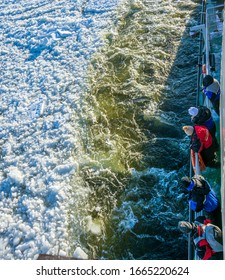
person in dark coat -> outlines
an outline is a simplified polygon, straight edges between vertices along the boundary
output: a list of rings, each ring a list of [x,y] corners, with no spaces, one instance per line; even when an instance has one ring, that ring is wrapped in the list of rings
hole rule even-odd
[[[198,216],[193,223],[185,221],[181,221],[178,223],[178,227],[181,232],[185,234],[190,234],[198,257],[202,260],[222,260],[223,258],[222,232],[220,228],[212,223],[212,221],[208,219],[203,216]]]
[[[205,166],[208,167],[219,167],[219,163],[217,162],[216,155],[217,146],[213,140],[213,139],[209,131],[205,126],[196,125],[194,126],[184,126],[183,129],[185,133],[189,136],[190,136],[190,147],[193,152],[196,153],[200,154]]]
[[[186,176],[181,178],[181,183],[180,187],[182,192],[188,194],[188,199],[189,205],[192,211],[197,212],[197,213],[203,210],[206,217],[211,219],[216,225],[221,226],[221,207],[218,199],[215,193],[212,189],[208,182],[206,181],[202,175],[195,175],[191,178],[190,178]]]
[[[220,94],[220,85],[218,81],[210,75],[206,75],[203,79],[203,89],[202,89],[204,93],[209,99],[211,102],[216,113],[219,115]]]
[[[216,146],[219,147],[216,137],[216,125],[212,117],[212,116],[211,112],[209,108],[205,106],[198,106],[196,107],[190,107],[188,110],[188,112],[191,116],[191,121],[192,121],[194,125],[203,125],[207,127],[211,135],[212,136]]]

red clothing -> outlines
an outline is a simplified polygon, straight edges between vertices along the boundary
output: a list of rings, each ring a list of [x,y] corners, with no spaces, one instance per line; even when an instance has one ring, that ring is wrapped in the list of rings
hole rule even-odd
[[[201,237],[201,239],[198,243],[197,246],[200,247],[204,247],[205,249],[205,253],[202,259],[203,260],[207,260],[213,256],[216,252],[214,252],[208,242],[205,238],[205,236],[203,237],[204,233],[203,235],[204,230],[203,230],[202,226],[198,226],[197,231],[198,238],[199,237]],[[204,225],[208,225],[206,224],[211,223],[211,220],[209,219],[205,219],[204,221]]]
[[[211,135],[209,131],[206,127],[201,125],[202,126],[194,126],[195,131],[198,139],[200,140],[201,144],[201,146],[199,151],[200,153],[203,149],[207,149],[213,144],[213,140]],[[196,140],[193,137],[192,141]]]
[[[207,260],[212,257],[215,253],[210,246],[206,239],[204,239],[200,241],[198,245],[200,247],[205,246],[205,253],[203,258],[201,259],[203,260]]]

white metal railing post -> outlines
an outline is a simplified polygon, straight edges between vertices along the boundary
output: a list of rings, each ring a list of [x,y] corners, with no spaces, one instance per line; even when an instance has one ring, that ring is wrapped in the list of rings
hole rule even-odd
[[[199,160],[198,153],[195,153],[195,175],[201,175],[200,167],[199,164]],[[202,216],[203,215],[203,211],[201,211],[198,213],[195,212],[194,216],[195,220],[198,216]],[[199,258],[195,250],[195,259],[198,260],[199,260]]]
[[[206,20],[205,27],[206,25],[205,31],[205,35],[206,33],[205,38],[206,38],[205,43],[205,52],[206,56],[205,54],[206,62],[206,73],[208,76],[210,67],[209,58],[209,41],[208,24],[208,9],[206,9]],[[207,108],[211,107],[210,104],[211,106],[209,99],[207,98],[205,98],[205,106],[209,107]]]
[[[198,153],[195,153],[195,173],[196,175],[200,175],[201,173],[199,163]]]

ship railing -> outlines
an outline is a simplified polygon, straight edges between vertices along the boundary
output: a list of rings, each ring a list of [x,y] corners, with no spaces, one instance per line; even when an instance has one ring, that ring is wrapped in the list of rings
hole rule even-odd
[[[220,136],[221,156],[221,206],[222,222],[223,242],[223,250],[224,254],[223,259],[225,259],[225,94],[225,43],[225,20],[223,24],[222,43],[222,48],[221,69],[221,75],[220,84],[221,88],[220,107]],[[224,20],[225,18],[225,10],[224,13]]]
[[[223,4],[215,6],[211,7],[210,7],[206,9],[206,15],[205,26],[206,24],[205,33],[206,31],[205,38],[205,57],[206,73],[204,74],[209,74],[213,76],[216,69],[216,60],[214,52],[213,54],[212,38],[216,36],[221,35],[223,30],[223,12],[224,6]],[[208,98],[204,98],[204,105],[211,109],[213,108],[212,104]]]
[[[198,64],[197,83],[196,106],[200,105],[204,105],[212,110],[212,105],[208,98],[202,93],[202,81],[205,75],[209,74],[212,75],[215,70],[215,57],[212,52],[211,45],[211,37],[220,32],[221,34],[223,31],[224,5],[219,5],[212,7],[206,9],[206,1],[204,0],[202,1],[201,14],[200,25],[192,27],[190,30],[192,32],[199,32],[199,49]],[[195,251],[194,250],[191,238],[191,235],[189,235],[188,242],[188,260],[199,259]],[[201,175],[200,167],[199,164],[198,153],[195,153],[195,175]],[[191,222],[199,216],[203,215],[203,210],[199,213],[194,213],[189,207],[189,221]],[[193,174],[193,169],[192,162],[190,159],[190,178]],[[225,228],[225,217],[223,217],[224,225]],[[224,238],[224,243],[225,241],[225,235]],[[225,51],[225,45],[224,48]],[[225,184],[224,187],[225,190]]]
[[[202,64],[203,66],[205,62],[204,59],[205,59],[204,55],[206,47],[205,44],[206,40],[205,23],[206,3],[205,0],[203,0],[202,3],[200,17],[200,24],[191,28],[189,32],[198,32],[199,34],[199,47],[198,62],[197,83],[196,102],[196,106],[200,105],[201,103],[201,98],[202,91],[201,93],[202,81]],[[198,153],[195,153],[195,169],[193,168],[191,156],[190,157],[190,169],[189,173],[191,178],[193,175],[193,170],[197,176],[201,174],[200,169],[199,162]],[[189,234],[188,239],[188,258],[189,260],[198,259],[198,258],[194,249],[191,234]],[[191,223],[195,220],[196,216],[196,214],[189,206],[189,222]]]

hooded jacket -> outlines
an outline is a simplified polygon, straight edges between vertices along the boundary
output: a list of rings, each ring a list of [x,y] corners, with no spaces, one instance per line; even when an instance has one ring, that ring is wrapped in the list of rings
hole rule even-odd
[[[192,117],[192,122],[196,125],[202,125],[206,126],[209,130],[210,132],[210,130],[215,128],[215,123],[212,117],[210,109],[205,106],[198,106],[198,113],[197,115]]]
[[[206,149],[210,148],[211,145],[212,147],[213,141],[212,137],[209,131],[206,127],[202,125],[200,126],[196,125],[195,127],[194,125],[194,131],[191,137],[191,149],[193,149],[195,153],[196,152],[200,152],[204,149]]]
[[[198,255],[200,259],[205,260],[211,259],[214,256],[218,253],[220,253],[223,251],[222,240],[222,235],[221,231],[219,227],[215,225],[213,225],[209,219],[205,219],[203,223],[196,221],[195,220],[195,224],[197,228],[196,232],[193,236],[193,241]]]
[[[213,82],[211,84],[207,85],[204,86],[202,90],[203,90],[204,94],[208,97],[211,102],[216,113],[219,115],[219,111],[220,95],[220,87],[219,82],[215,79],[213,79]]]
[[[220,97],[220,85],[218,81],[214,78],[213,81],[214,82],[209,85],[204,87],[203,90],[203,91],[210,100],[218,100]]]
[[[190,184],[187,189],[188,192],[189,190],[189,195],[188,199],[190,208],[194,211],[197,212],[204,210],[209,213],[215,211],[219,206],[219,201],[216,196],[215,192],[213,191],[208,183],[204,178],[203,176],[199,175],[195,175],[191,180]]]

